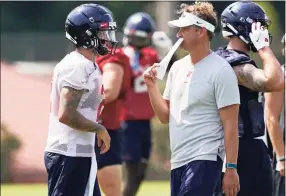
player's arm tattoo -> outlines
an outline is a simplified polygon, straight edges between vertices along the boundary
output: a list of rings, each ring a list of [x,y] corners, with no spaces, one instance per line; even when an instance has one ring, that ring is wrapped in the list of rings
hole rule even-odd
[[[63,87],[61,91],[60,98],[60,103],[58,115],[59,121],[74,129],[81,131],[92,132],[98,132],[105,129],[103,126],[90,120],[86,118],[80,113],[77,110],[79,103],[84,92],[84,90],[77,90],[70,87]]]
[[[59,114],[64,120],[66,123],[68,125],[72,127],[77,126],[76,123],[79,123],[76,119],[78,112],[77,113],[77,108],[81,99],[83,92],[83,90],[77,90],[70,87],[63,87],[61,91],[60,99]]]
[[[268,92],[269,90],[266,85],[267,79],[264,74],[263,70],[257,68],[251,64],[243,64],[245,65],[241,65],[233,67],[234,71],[236,74],[239,84],[254,91],[261,92]]]

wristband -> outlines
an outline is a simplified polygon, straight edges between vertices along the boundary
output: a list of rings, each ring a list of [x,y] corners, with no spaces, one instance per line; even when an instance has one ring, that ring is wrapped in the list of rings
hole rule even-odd
[[[280,157],[279,156],[278,161],[282,162],[286,160],[285,157],[284,155],[284,157]]]
[[[237,164],[235,163],[226,163],[226,168],[235,169],[237,169]]]

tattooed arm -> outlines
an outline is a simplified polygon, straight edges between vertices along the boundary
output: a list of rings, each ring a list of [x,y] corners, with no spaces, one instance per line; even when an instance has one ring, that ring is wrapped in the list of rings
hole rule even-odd
[[[251,64],[243,64],[245,65],[241,65],[233,67],[234,71],[235,72],[238,79],[239,86],[240,85],[241,85],[252,90],[260,92],[265,92],[270,90],[268,89],[266,89],[266,84],[267,80],[264,74],[263,70],[257,68]]]
[[[283,72],[279,63],[274,55],[271,50],[267,47],[264,48],[259,50],[258,52],[262,60],[263,64],[263,70],[257,68],[251,64],[247,64],[236,66],[233,68],[237,76],[240,85],[244,86],[252,90],[262,92],[267,92],[280,91],[284,89],[284,77]]]
[[[103,126],[87,119],[77,111],[77,108],[82,96],[83,92],[83,90],[77,90],[70,87],[63,87],[60,94],[60,102],[58,114],[58,118],[60,122],[74,129],[81,131],[90,132],[94,132],[98,133],[99,131],[106,130]]]
[[[283,90],[284,86],[283,80],[283,74],[281,79],[280,81],[280,77],[281,67],[277,74],[275,72],[276,78],[277,79],[268,78],[263,70],[257,68],[251,64],[243,64],[245,65],[241,65],[233,67],[234,71],[235,72],[239,82],[239,84],[252,90],[260,92],[272,92],[279,91]]]

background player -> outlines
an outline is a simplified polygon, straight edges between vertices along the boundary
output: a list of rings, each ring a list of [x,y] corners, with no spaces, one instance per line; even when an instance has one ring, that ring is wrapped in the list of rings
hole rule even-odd
[[[265,112],[267,129],[274,149],[274,159],[273,164],[274,174],[273,178],[274,178],[273,196],[285,196],[285,104],[286,100],[285,88],[284,91],[279,92],[265,93]],[[285,34],[282,39],[283,48],[282,51],[283,56],[285,56]],[[282,68],[285,75],[285,64]],[[285,77],[286,80],[286,74]]]
[[[262,8],[254,2],[235,2],[227,7],[221,15],[222,33],[225,38],[229,41],[227,47],[219,48],[216,52],[222,57],[226,59],[233,68],[235,72],[239,82],[240,97],[241,103],[239,111],[239,142],[238,165],[238,172],[240,179],[241,190],[237,195],[244,196],[270,196],[272,193],[272,174],[270,158],[267,147],[263,141],[265,137],[265,128],[263,110],[263,106],[258,92],[283,90],[284,85],[283,78],[283,74],[279,63],[269,47],[270,37],[267,29],[270,25],[270,21]],[[248,55],[249,51],[257,52],[263,63],[263,70],[257,68],[256,64]]]
[[[149,160],[151,148],[151,120],[154,115],[153,109],[152,109],[147,91],[147,87],[145,84],[142,73],[150,66],[159,61],[157,51],[151,47],[152,41],[152,36],[155,30],[155,23],[150,15],[146,13],[140,12],[132,15],[128,18],[124,26],[123,51],[129,57],[130,65],[132,72],[132,86],[127,93],[122,112],[122,129],[124,136],[124,144],[123,159],[126,164],[127,178],[124,188],[123,193],[124,196],[135,196],[143,179]]]
[[[129,62],[129,58],[125,55],[122,49],[118,48],[113,55],[108,55],[102,56],[96,59],[96,61],[100,68],[103,73],[103,80],[105,100],[104,101],[104,108],[102,114],[100,118],[100,122],[106,127],[111,138],[111,142],[110,149],[107,153],[103,154],[97,155],[98,161],[98,177],[99,183],[102,189],[106,196],[120,196],[121,194],[122,170],[121,166],[122,162],[122,134],[120,130],[120,116],[121,108],[127,92],[131,85],[131,74]]]
[[[75,44],[76,50],[68,54],[56,65],[53,75],[51,98],[51,107],[48,138],[45,153],[45,164],[48,175],[48,196],[84,196],[88,186],[92,192],[95,180],[94,169],[96,174],[96,161],[94,156],[95,134],[96,133],[101,154],[109,150],[110,142],[110,138],[106,129],[102,125],[98,124],[98,117],[101,111],[101,103],[103,98],[102,89],[102,76],[97,65],[93,61],[99,55],[112,54],[112,50],[116,43],[115,36],[116,24],[111,16],[105,7],[95,4],[83,4],[70,12],[65,23],[66,37]],[[94,196],[101,196],[96,182]],[[93,173],[94,178],[89,177]],[[91,181],[88,185],[89,180]]]

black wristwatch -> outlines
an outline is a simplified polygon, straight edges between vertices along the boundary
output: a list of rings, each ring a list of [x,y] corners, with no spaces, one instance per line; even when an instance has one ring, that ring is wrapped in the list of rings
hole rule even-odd
[[[284,162],[286,160],[284,155],[283,157],[279,157],[278,160],[280,162]]]

